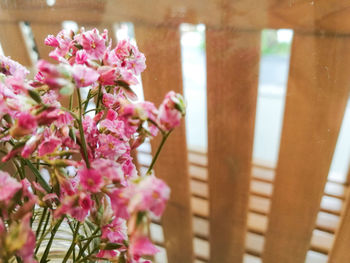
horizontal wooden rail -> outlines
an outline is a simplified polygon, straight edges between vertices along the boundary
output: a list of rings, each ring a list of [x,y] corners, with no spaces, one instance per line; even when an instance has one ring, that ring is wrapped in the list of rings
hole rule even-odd
[[[122,0],[118,1],[110,0],[91,1],[93,0],[82,1],[57,0],[54,6],[48,6],[45,0],[14,0],[0,2],[0,21],[4,22],[23,21],[46,23],[55,23],[64,20],[72,20],[82,23],[89,23],[129,21],[142,24],[165,25],[177,25],[181,23],[203,23],[212,28],[229,28],[237,30],[254,30],[258,31],[265,28],[291,28],[299,32],[314,32],[332,34],[350,34],[350,23],[348,18],[350,13],[350,2],[346,0],[331,1],[325,0],[303,0],[297,1],[283,0],[279,1],[271,0],[262,0],[258,1],[252,0],[239,1],[217,0],[180,0],[176,1],[168,0]]]

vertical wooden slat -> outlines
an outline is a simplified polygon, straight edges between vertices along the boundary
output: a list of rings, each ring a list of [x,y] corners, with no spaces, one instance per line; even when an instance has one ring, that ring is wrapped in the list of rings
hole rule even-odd
[[[171,189],[171,196],[165,212],[162,218],[165,240],[165,245],[167,252],[169,263],[192,262],[193,258],[192,231],[192,224],[189,183],[185,129],[184,122],[182,122],[181,126],[175,129],[167,141],[158,161],[155,167],[155,174],[166,181]],[[179,31],[177,27],[168,28],[164,27],[149,27],[136,24],[135,29],[136,40],[140,49],[146,56],[147,69],[142,75],[142,79],[144,91],[145,99],[153,101],[157,105],[159,105],[168,91],[172,90],[182,93],[182,79],[181,64],[180,41]],[[151,142],[153,154],[161,143],[159,137]]]
[[[45,38],[49,35],[57,35],[58,32],[62,30],[62,23],[51,23],[53,24],[37,23],[34,22],[29,25],[31,26],[35,41],[36,45],[38,49],[40,59],[44,59],[52,63],[56,63],[58,62],[49,57],[49,53],[55,48],[48,46],[47,47],[44,43]]]
[[[293,40],[283,128],[270,215],[263,258],[264,262],[275,263],[300,263],[304,261],[310,242],[332,158],[349,94],[350,82],[349,74],[350,66],[350,37],[343,37],[300,34],[296,33]]]
[[[329,262],[332,263],[350,262],[349,243],[350,245],[350,191],[348,191],[344,208],[344,210],[343,214],[341,218],[340,224],[336,232],[335,239],[329,258]]]
[[[214,30],[208,29],[206,34],[207,68],[208,141],[209,196],[210,204],[210,230],[211,262],[229,263],[234,262],[242,262],[243,258],[245,238],[252,154],[258,79],[260,47],[260,31],[248,32],[235,32],[227,30]]]
[[[0,42],[2,47],[4,51],[5,56],[10,56],[14,60],[18,61],[20,63],[25,66],[31,66],[32,63],[29,55],[28,51],[19,23],[2,23],[0,26]]]

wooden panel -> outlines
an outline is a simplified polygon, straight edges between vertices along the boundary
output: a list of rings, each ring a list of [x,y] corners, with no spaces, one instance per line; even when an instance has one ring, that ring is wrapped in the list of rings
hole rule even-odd
[[[344,213],[341,218],[340,226],[336,232],[335,240],[330,254],[330,258],[329,262],[350,262],[349,243],[350,245],[350,192],[348,192],[347,198],[345,206]]]
[[[57,63],[55,60],[49,57],[49,53],[54,50],[54,48],[46,45],[44,43],[45,38],[49,35],[57,35],[58,32],[62,30],[62,21],[56,24],[52,24],[52,23],[48,24],[44,23],[35,23],[35,22],[30,24],[34,37],[36,45],[38,49],[40,59],[44,59],[52,63]]]
[[[210,214],[210,227],[211,261],[223,263],[228,262],[242,262],[244,251],[244,242],[247,214],[253,139],[259,65],[260,43],[260,32],[238,33],[227,30],[220,31],[208,30],[206,35],[207,55],[207,86],[208,118],[208,155]]]
[[[171,189],[171,196],[165,212],[162,219],[162,223],[164,231],[165,241],[169,263],[188,262],[192,262],[193,258],[192,233],[192,223],[190,197],[189,181],[185,129],[185,123],[183,121],[182,125],[175,130],[171,135],[165,146],[155,167],[155,174],[166,181]],[[145,99],[153,101],[157,106],[161,103],[167,91],[172,90],[182,93],[181,60],[179,31],[177,28],[151,27],[136,25],[135,30],[136,39],[140,50],[145,53],[148,68],[142,75],[143,84]],[[155,151],[160,143],[160,138],[152,141],[152,150]]]
[[[32,64],[28,51],[22,32],[20,28],[19,23],[0,23],[0,42],[4,52],[5,56],[10,56],[14,60],[18,61],[20,63],[25,66],[31,66]]]
[[[310,241],[320,203],[327,177],[344,112],[349,94],[350,81],[348,74],[350,67],[350,37],[340,37],[314,36],[295,34],[292,47],[288,87],[279,158],[277,167],[268,229],[263,260],[270,263],[278,262],[291,262],[295,263],[304,262],[307,251],[310,245]]]
[[[22,20],[49,23],[62,20],[75,20],[81,23],[92,23],[102,19],[106,22],[129,21],[145,24],[159,25],[163,24],[177,24],[182,22],[193,23],[204,23],[210,27],[217,28],[224,27],[245,30],[272,28],[292,28],[298,31],[309,32],[350,33],[350,23],[348,18],[350,13],[350,4],[348,0],[339,0],[335,1],[325,0],[312,1],[308,0],[259,0],[232,1],[224,0],[176,0],[123,0],[117,1],[113,0],[99,1],[76,1],[56,0],[54,7],[47,6],[45,0],[28,1],[24,0],[0,1],[0,21],[17,21]]]

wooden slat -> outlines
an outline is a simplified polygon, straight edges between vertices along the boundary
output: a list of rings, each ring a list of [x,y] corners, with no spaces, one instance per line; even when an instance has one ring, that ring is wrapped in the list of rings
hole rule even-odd
[[[52,23],[48,24],[44,23],[35,23],[35,22],[30,24],[34,37],[35,41],[39,54],[39,58],[44,59],[52,63],[57,63],[55,60],[49,57],[49,53],[54,50],[54,48],[46,45],[44,43],[45,38],[49,35],[57,35],[58,32],[62,30],[62,21],[59,22],[54,24]]]
[[[275,263],[273,262],[295,263],[304,262],[310,243],[311,237],[332,158],[347,101],[349,95],[350,81],[348,74],[350,67],[350,38],[346,37],[315,36],[295,34],[292,47],[286,104],[278,165],[277,165],[270,217],[263,258],[264,262]]]
[[[14,60],[18,61],[20,63],[25,66],[31,66],[32,64],[28,51],[19,23],[13,22],[15,23],[0,23],[0,42],[4,52],[5,56],[10,56]]]
[[[130,21],[145,24],[161,25],[168,24],[177,24],[183,22],[196,24],[203,23],[211,27],[217,28],[224,27],[234,29],[246,30],[270,28],[292,28],[296,31],[309,32],[350,33],[350,24],[348,20],[350,3],[346,0],[331,1],[325,0],[310,1],[306,0],[282,0],[278,1],[274,0],[247,0],[243,1],[201,0],[174,0],[123,0],[117,1],[113,0],[99,1],[76,1],[56,0],[56,4],[51,7],[46,5],[46,0],[29,1],[25,0],[0,1],[0,21],[17,21],[22,20],[49,23],[60,20],[76,20],[82,23],[92,23],[103,18],[105,22]]]
[[[184,122],[170,136],[163,149],[155,168],[155,174],[166,181],[171,189],[171,196],[162,219],[165,241],[169,263],[188,262],[192,262],[193,258],[192,233],[192,222],[190,196],[186,140]],[[157,105],[159,105],[168,91],[171,90],[182,93],[181,60],[179,30],[175,28],[171,29],[163,27],[151,27],[139,25],[135,25],[135,30],[136,40],[141,51],[145,53],[148,67],[142,76],[145,99],[153,101]],[[160,141],[160,137],[152,141],[152,152],[158,148]]]
[[[336,233],[334,244],[330,254],[330,261],[328,262],[350,262],[349,243],[350,245],[350,192],[348,192],[345,206],[343,216],[342,214],[340,225],[337,232]]]
[[[211,262],[242,262],[244,251],[244,243],[248,202],[253,139],[259,65],[260,43],[260,32],[238,33],[224,30],[220,31],[208,30],[206,35],[207,55],[207,79],[208,123],[208,160],[209,182],[210,212],[210,226]]]

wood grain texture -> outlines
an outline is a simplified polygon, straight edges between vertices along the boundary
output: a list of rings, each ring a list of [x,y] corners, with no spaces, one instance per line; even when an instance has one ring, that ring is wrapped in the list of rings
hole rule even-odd
[[[212,30],[208,29],[206,34],[207,56],[207,87],[208,131],[208,162],[209,182],[211,262],[242,262],[244,251],[244,241],[247,215],[253,140],[259,66],[260,44],[260,32],[243,32],[239,33],[228,30]]]
[[[24,21],[50,23],[65,20],[72,20],[81,23],[92,23],[100,21],[111,22],[129,21],[143,24],[162,25],[177,25],[182,22],[189,23],[203,23],[212,28],[227,28],[243,30],[260,30],[266,28],[291,28],[299,32],[339,33],[344,34],[350,34],[350,23],[348,19],[350,12],[350,2],[346,0],[264,0],[257,1],[253,0],[238,1],[222,0],[174,0],[118,0],[106,0],[98,1],[88,0],[82,1],[56,0],[55,6],[48,6],[45,0],[28,1],[24,0],[0,1],[0,21]]]
[[[15,22],[13,23],[0,23],[0,42],[5,55],[5,56],[9,56],[14,60],[18,61],[20,63],[25,66],[31,66],[32,64],[24,38],[20,27],[19,23]]]
[[[331,263],[346,262],[350,262],[349,244],[350,242],[350,191],[348,191],[343,213],[341,217],[340,224],[336,232],[335,238],[331,252],[329,258],[329,262]]]
[[[346,37],[339,38],[333,37],[295,34],[292,46],[289,77],[283,126],[278,164],[276,170],[274,189],[263,258],[264,262],[275,263],[285,262],[298,263],[304,262],[311,238],[330,166],[349,94],[350,80],[348,73],[350,66],[350,38]]]
[[[155,166],[155,174],[166,181],[171,189],[171,196],[164,214],[162,218],[162,223],[164,231],[165,243],[169,263],[188,262],[193,262],[192,227],[192,219],[190,197],[187,151],[185,131],[185,124],[183,121],[181,126],[176,128],[169,138],[165,145]],[[147,69],[142,75],[142,80],[145,99],[152,101],[157,105],[159,105],[168,91],[172,90],[182,93],[182,80],[179,30],[175,28],[155,27],[151,27],[140,25],[135,25],[135,35],[139,48],[145,55],[147,59]],[[160,136],[151,142],[153,154],[159,146],[160,141]]]

